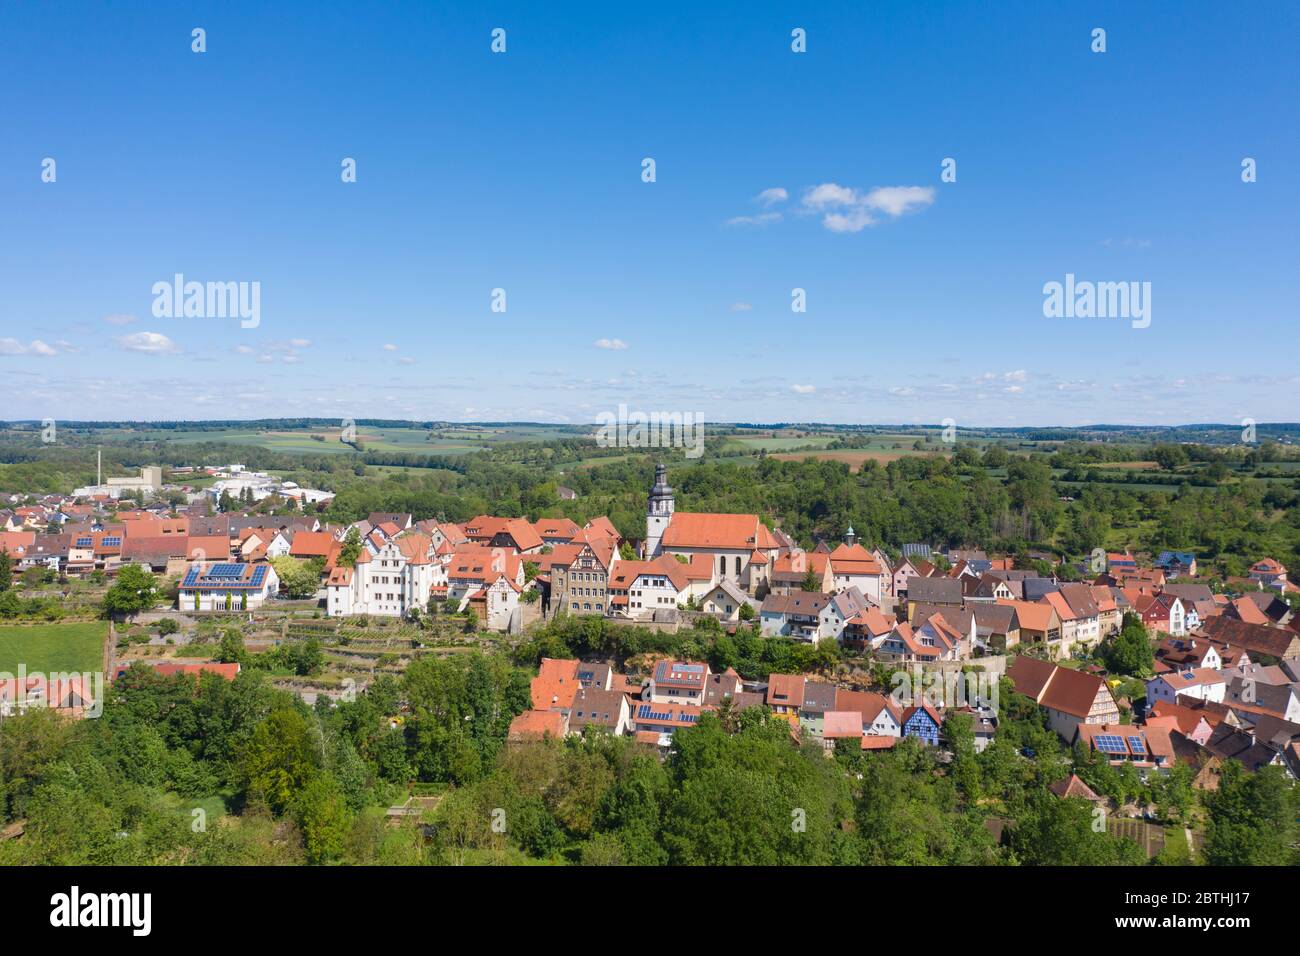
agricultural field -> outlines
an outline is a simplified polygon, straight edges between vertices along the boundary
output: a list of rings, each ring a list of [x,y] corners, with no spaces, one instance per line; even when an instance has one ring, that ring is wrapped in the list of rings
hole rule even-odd
[[[16,674],[20,663],[30,672],[54,673],[59,672],[97,672],[102,670],[104,640],[107,636],[107,621],[91,621],[78,623],[0,626],[0,672]]]
[[[458,455],[484,450],[496,444],[550,440],[573,435],[572,428],[539,424],[515,424],[496,426],[461,425],[439,425],[429,429],[416,426],[386,427],[357,425],[356,438],[367,450],[389,452]],[[161,429],[144,427],[132,430],[115,428],[96,430],[96,437],[110,443],[116,440],[164,441],[177,445],[215,443],[252,446],[285,453],[352,454],[356,449],[340,440],[342,423],[298,428],[271,428],[241,427],[202,429]]]
[[[866,461],[874,461],[883,466],[902,457],[924,455],[929,453],[915,451],[910,448],[905,449],[877,450],[855,449],[849,450],[817,451],[782,453],[770,455],[774,459],[788,461],[801,461],[808,458],[849,464],[851,473],[860,471]]]

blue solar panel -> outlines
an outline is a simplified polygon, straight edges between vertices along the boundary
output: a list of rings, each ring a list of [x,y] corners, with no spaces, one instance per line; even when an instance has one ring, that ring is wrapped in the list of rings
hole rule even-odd
[[[1146,750],[1143,742],[1141,736],[1128,736],[1127,740],[1130,748],[1134,754],[1145,754]]]
[[[1095,738],[1096,745],[1098,749],[1106,753],[1125,754],[1127,750],[1122,739],[1118,736],[1112,735],[1100,735]]]
[[[80,537],[76,539],[75,546],[83,548],[92,546],[93,542],[93,539],[89,537]]]

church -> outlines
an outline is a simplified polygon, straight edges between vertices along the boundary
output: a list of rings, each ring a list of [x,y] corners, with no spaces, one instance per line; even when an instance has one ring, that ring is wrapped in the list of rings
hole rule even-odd
[[[773,565],[782,547],[775,535],[753,514],[690,513],[676,511],[673,489],[667,484],[666,465],[657,464],[654,484],[648,496],[646,535],[643,551],[646,561],[667,554],[690,560],[696,555],[708,555],[712,563],[715,584],[727,580],[754,596],[761,596],[769,590]]]

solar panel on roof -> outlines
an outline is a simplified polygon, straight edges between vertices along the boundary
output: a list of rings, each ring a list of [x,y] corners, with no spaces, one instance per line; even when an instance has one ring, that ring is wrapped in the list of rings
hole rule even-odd
[[[1140,736],[1128,736],[1127,739],[1129,746],[1133,753],[1138,754],[1146,754],[1146,749]]]
[[[1095,738],[1096,745],[1098,749],[1106,753],[1125,754],[1127,750],[1122,739],[1118,736],[1114,735],[1100,735]]]

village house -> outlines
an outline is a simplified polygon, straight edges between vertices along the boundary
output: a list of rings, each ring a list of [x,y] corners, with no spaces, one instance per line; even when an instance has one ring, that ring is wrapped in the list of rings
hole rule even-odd
[[[1195,577],[1197,573],[1197,564],[1195,555],[1190,552],[1161,551],[1153,565],[1164,572],[1167,578],[1188,577]]]
[[[1078,727],[1079,738],[1089,750],[1099,753],[1113,765],[1118,766],[1127,762],[1140,769],[1168,770],[1172,768],[1176,760],[1169,730],[1163,727],[1150,725],[1139,727],[1114,723],[1101,724],[1083,724]]]
[[[941,739],[943,719],[938,711],[926,701],[922,700],[903,711],[901,736],[917,738],[930,747],[938,747]]]
[[[1062,624],[1054,607],[1047,603],[1000,600],[997,605],[1011,608],[1015,612],[1018,637],[1021,644],[1043,644],[1059,654],[1062,631]]]
[[[1212,618],[1202,625],[1201,632],[1217,643],[1248,651],[1254,660],[1264,656],[1280,659],[1300,657],[1300,633],[1292,629],[1250,624],[1224,615]]]
[[[36,709],[49,709],[63,717],[78,719],[98,714],[98,710],[94,683],[102,683],[102,679],[87,681],[84,675],[74,674],[46,676],[41,673],[20,676],[0,675],[0,719],[20,715]]]
[[[1032,699],[1047,711],[1050,727],[1068,743],[1072,743],[1081,725],[1099,725],[1117,723],[1119,719],[1118,707],[1106,683],[1097,676],[1021,655],[1016,657],[1006,672],[1017,692]]]
[[[837,687],[834,683],[812,680],[806,680],[803,687],[803,698],[798,711],[798,721],[800,729],[814,737],[822,737],[826,715],[837,710],[836,703]],[[861,735],[861,721],[859,717],[858,731]]]
[[[1287,570],[1281,563],[1271,558],[1264,558],[1254,564],[1249,570],[1249,578],[1261,587],[1284,591],[1288,589]]]
[[[789,594],[794,591],[805,590],[811,572],[814,589],[823,593],[831,593],[834,589],[834,577],[831,567],[829,554],[798,550],[785,554],[781,554],[775,559],[771,573],[770,588],[773,593]]]
[[[791,637],[815,643],[821,639],[821,615],[832,599],[829,594],[795,591],[788,594],[770,593],[762,603],[759,617],[761,634],[768,637],[777,636]]]
[[[724,622],[735,622],[741,619],[741,608],[748,606],[756,618],[762,604],[748,595],[729,579],[725,579],[706,592],[700,601],[700,606],[703,611],[714,615]]]
[[[891,615],[887,616],[875,607],[868,607],[848,620],[840,636],[841,641],[845,646],[855,650],[874,649],[879,647],[896,625],[896,619]]]
[[[890,594],[897,600],[907,599],[910,579],[927,577],[935,571],[933,565],[924,560],[904,557],[894,569],[891,576]]]
[[[834,549],[829,556],[834,588],[839,591],[854,587],[873,604],[879,606],[883,601],[886,588],[883,578],[883,571],[879,563],[862,545],[854,543],[854,534],[851,526],[847,533],[845,542]]]
[[[198,612],[241,611],[256,609],[279,590],[279,580],[274,569],[268,564],[249,564],[216,562],[191,565],[178,588],[177,610]]]
[[[1219,671],[1206,667],[1162,673],[1148,681],[1146,687],[1146,698],[1148,707],[1159,701],[1176,704],[1181,696],[1216,702],[1223,702],[1227,680]]]
[[[711,669],[704,663],[677,661],[660,661],[655,668],[644,692],[644,699],[656,703],[669,703],[703,705]]]
[[[425,610],[432,588],[446,583],[445,569],[438,559],[431,538],[423,533],[411,532],[390,538],[372,533],[365,542],[353,567],[336,566],[327,575],[325,584],[327,617],[368,614],[395,617],[405,616],[413,609]],[[457,601],[488,583],[481,573],[476,579],[462,581]],[[481,566],[490,567],[492,554],[478,555]]]
[[[890,696],[872,692],[855,691],[843,688],[837,688],[835,709],[841,711],[855,710],[861,714],[864,736],[871,736],[897,738],[902,736],[903,718],[903,708]]]
[[[580,687],[575,695],[571,705],[568,722],[568,731],[572,734],[581,734],[586,727],[590,726],[600,731],[618,736],[629,733],[632,727],[631,710],[627,695],[619,691]]]
[[[798,675],[770,674],[766,693],[765,702],[774,715],[792,724],[797,726],[799,712],[803,705],[805,678]]]
[[[550,607],[553,614],[562,611],[573,615],[584,614],[607,615],[610,607],[609,579],[620,560],[617,544],[610,539],[601,538],[594,541],[583,542],[566,565],[556,562],[550,566]]]
[[[912,620],[917,605],[928,604],[943,607],[961,608],[963,604],[963,591],[961,582],[955,579],[940,576],[926,578],[918,577],[910,580],[907,591],[908,621]]]
[[[703,712],[702,707],[696,705],[668,702],[651,702],[644,701],[633,704],[633,731],[639,737],[643,735],[655,735],[657,744],[661,749],[670,745],[672,735],[680,728],[696,726]]]
[[[485,549],[501,548],[520,554],[531,554],[542,551],[544,543],[534,528],[527,520],[520,518],[501,518],[485,515],[480,515],[463,524],[464,533],[471,543]]]

